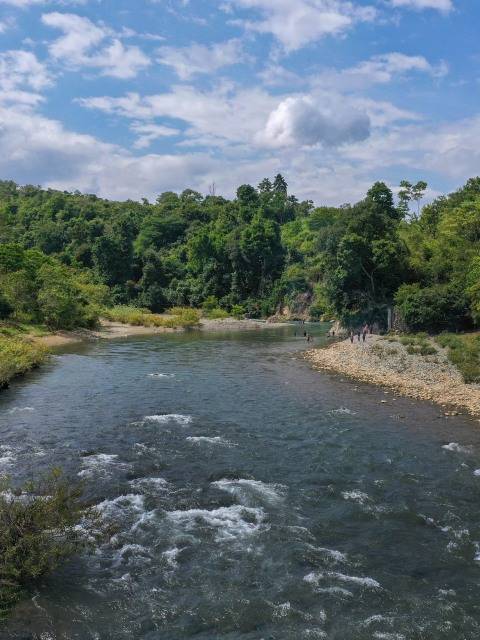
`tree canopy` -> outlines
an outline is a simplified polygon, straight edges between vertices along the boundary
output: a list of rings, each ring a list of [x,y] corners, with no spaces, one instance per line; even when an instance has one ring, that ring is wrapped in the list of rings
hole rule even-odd
[[[228,312],[245,313],[253,317],[268,316],[287,308],[290,312],[337,318],[352,327],[366,320],[386,322],[386,308],[395,304],[411,326],[429,330],[468,326],[480,322],[480,178],[471,179],[462,189],[419,208],[427,183],[402,181],[397,200],[388,185],[377,181],[359,203],[337,207],[314,207],[311,201],[300,201],[289,192],[287,182],[281,174],[261,180],[257,186],[241,185],[232,201],[213,194],[205,196],[191,189],[160,194],[155,202],[117,202],[80,194],[0,182],[0,315],[40,321],[57,328],[93,324],[102,304],[129,304],[159,312],[176,305],[199,307],[213,302]]]

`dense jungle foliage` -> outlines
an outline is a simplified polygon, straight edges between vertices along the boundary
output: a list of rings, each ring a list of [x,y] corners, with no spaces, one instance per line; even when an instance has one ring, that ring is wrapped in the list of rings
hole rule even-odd
[[[419,209],[426,183],[403,183],[396,204],[391,190],[382,182],[374,184],[360,203],[338,207],[315,207],[311,201],[300,201],[288,193],[287,181],[279,174],[273,181],[265,179],[257,186],[241,185],[232,201],[213,194],[205,197],[189,188],[180,194],[165,192],[154,202],[114,202],[91,196],[0,182],[0,317],[46,324],[52,328],[94,325],[105,306],[133,306],[159,313],[171,307],[217,309],[253,317],[268,316],[286,309],[293,315],[307,313],[312,317],[334,317],[353,327],[366,320],[386,323],[387,307],[395,304],[412,330],[463,329],[480,323],[480,178],[472,179],[460,190]]]

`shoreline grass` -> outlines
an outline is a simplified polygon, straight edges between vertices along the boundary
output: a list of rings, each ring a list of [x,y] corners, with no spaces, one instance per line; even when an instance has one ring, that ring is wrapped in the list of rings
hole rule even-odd
[[[182,307],[175,307],[171,309],[164,315],[154,314],[146,309],[120,305],[112,308],[105,309],[102,315],[108,320],[136,326],[154,327],[174,329],[193,327],[199,324],[200,318],[200,312],[194,309]]]
[[[447,350],[447,354],[449,359],[457,368],[461,373],[466,383],[480,383],[480,333],[468,334],[459,334],[445,333],[438,335],[435,339],[438,344]]]
[[[44,346],[22,338],[14,337],[2,337],[0,339],[0,388],[5,388],[13,378],[26,373],[42,364],[48,358],[48,349]]]

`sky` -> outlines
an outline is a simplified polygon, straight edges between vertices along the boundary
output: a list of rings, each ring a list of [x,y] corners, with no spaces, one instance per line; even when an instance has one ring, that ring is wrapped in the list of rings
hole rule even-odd
[[[474,0],[0,0],[0,178],[71,191],[78,190],[114,199],[155,199],[159,193],[192,188],[206,194],[212,191],[230,198],[241,183],[258,184],[262,178],[282,173],[289,184],[289,191],[318,205],[359,201],[373,182],[381,179],[395,189],[402,179],[428,181],[430,198],[454,190],[480,172],[480,3]]]

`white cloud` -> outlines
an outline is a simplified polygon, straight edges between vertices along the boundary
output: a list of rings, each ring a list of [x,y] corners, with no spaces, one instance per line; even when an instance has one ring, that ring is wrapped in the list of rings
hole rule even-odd
[[[39,61],[33,53],[21,50],[11,50],[0,53],[0,104],[15,104],[18,109],[34,107],[44,100],[39,92],[53,84],[53,79],[44,64]]]
[[[105,96],[78,100],[83,106],[135,120],[151,121],[165,118],[183,121],[186,126],[185,134],[190,143],[216,146],[254,144],[256,134],[264,128],[270,113],[280,102],[280,98],[272,96],[260,89],[239,89],[226,84],[211,90],[200,90],[190,86],[173,86],[169,92],[147,96],[131,93],[119,98]]]
[[[339,204],[339,200],[352,201],[359,199],[374,180],[383,178],[387,171],[404,167],[405,172],[417,171],[419,175],[429,173],[438,176],[437,183],[449,188],[477,173],[480,162],[480,149],[477,142],[480,137],[480,116],[466,120],[437,126],[411,124],[391,127],[388,131],[373,130],[369,138],[338,147],[285,146],[278,153],[276,149],[267,149],[260,153],[219,155],[206,152],[166,154],[147,153],[135,155],[121,146],[103,142],[92,136],[80,134],[67,129],[59,122],[30,111],[0,105],[0,175],[25,183],[38,183],[60,189],[76,189],[118,199],[153,197],[163,190],[183,190],[187,185],[206,194],[210,183],[215,182],[223,195],[232,195],[237,185],[247,181],[254,184],[263,177],[280,171],[287,176],[292,191],[300,197],[313,199],[317,203]],[[146,125],[138,123],[141,128],[138,133],[148,135]]]
[[[81,5],[86,4],[87,0],[0,0],[0,4],[6,4],[18,8],[23,9],[33,5],[44,5],[48,4],[67,5]]]
[[[194,43],[187,47],[180,48],[165,46],[158,49],[158,60],[161,64],[172,67],[176,73],[182,80],[186,80],[196,74],[208,73],[212,73],[224,67],[234,65],[244,61],[246,57],[243,51],[241,43],[239,39],[232,39],[225,42],[215,43],[209,46]]]
[[[247,20],[235,21],[248,29],[261,33],[270,33],[280,42],[287,51],[293,51],[301,48],[328,35],[339,35],[351,28],[357,22],[374,20],[377,11],[371,6],[361,6],[355,3],[344,0],[228,0],[230,4],[242,9],[252,9],[258,11],[261,17],[257,20]]]
[[[135,149],[143,149],[149,147],[152,142],[160,138],[179,135],[180,131],[171,127],[150,123],[134,122],[130,127],[131,130],[138,135],[138,137],[134,144]]]
[[[50,55],[56,60],[73,69],[88,68],[98,69],[101,74],[122,79],[134,78],[139,72],[150,64],[149,58],[136,46],[126,46],[115,36],[114,32],[103,25],[97,25],[88,19],[74,14],[54,12],[42,15],[42,20],[45,25],[61,30],[64,34],[49,45]]]
[[[321,73],[313,80],[316,85],[333,87],[339,90],[351,91],[365,89],[372,85],[389,83],[409,73],[415,72],[428,74],[433,77],[442,77],[447,73],[448,69],[444,61],[437,65],[433,65],[422,56],[412,56],[397,52],[393,52],[374,56],[368,60],[360,62],[355,66],[341,70],[328,70]]]
[[[269,116],[265,129],[261,133],[258,138],[267,145],[272,147],[299,146],[314,146],[320,144],[327,146],[335,146],[347,143],[366,139],[370,134],[370,120],[366,113],[337,104],[333,109],[325,109],[310,96],[287,97]]]
[[[453,5],[452,0],[390,0],[391,5],[394,7],[406,7],[418,10],[428,9],[432,9],[447,13],[448,12],[453,9]]]

